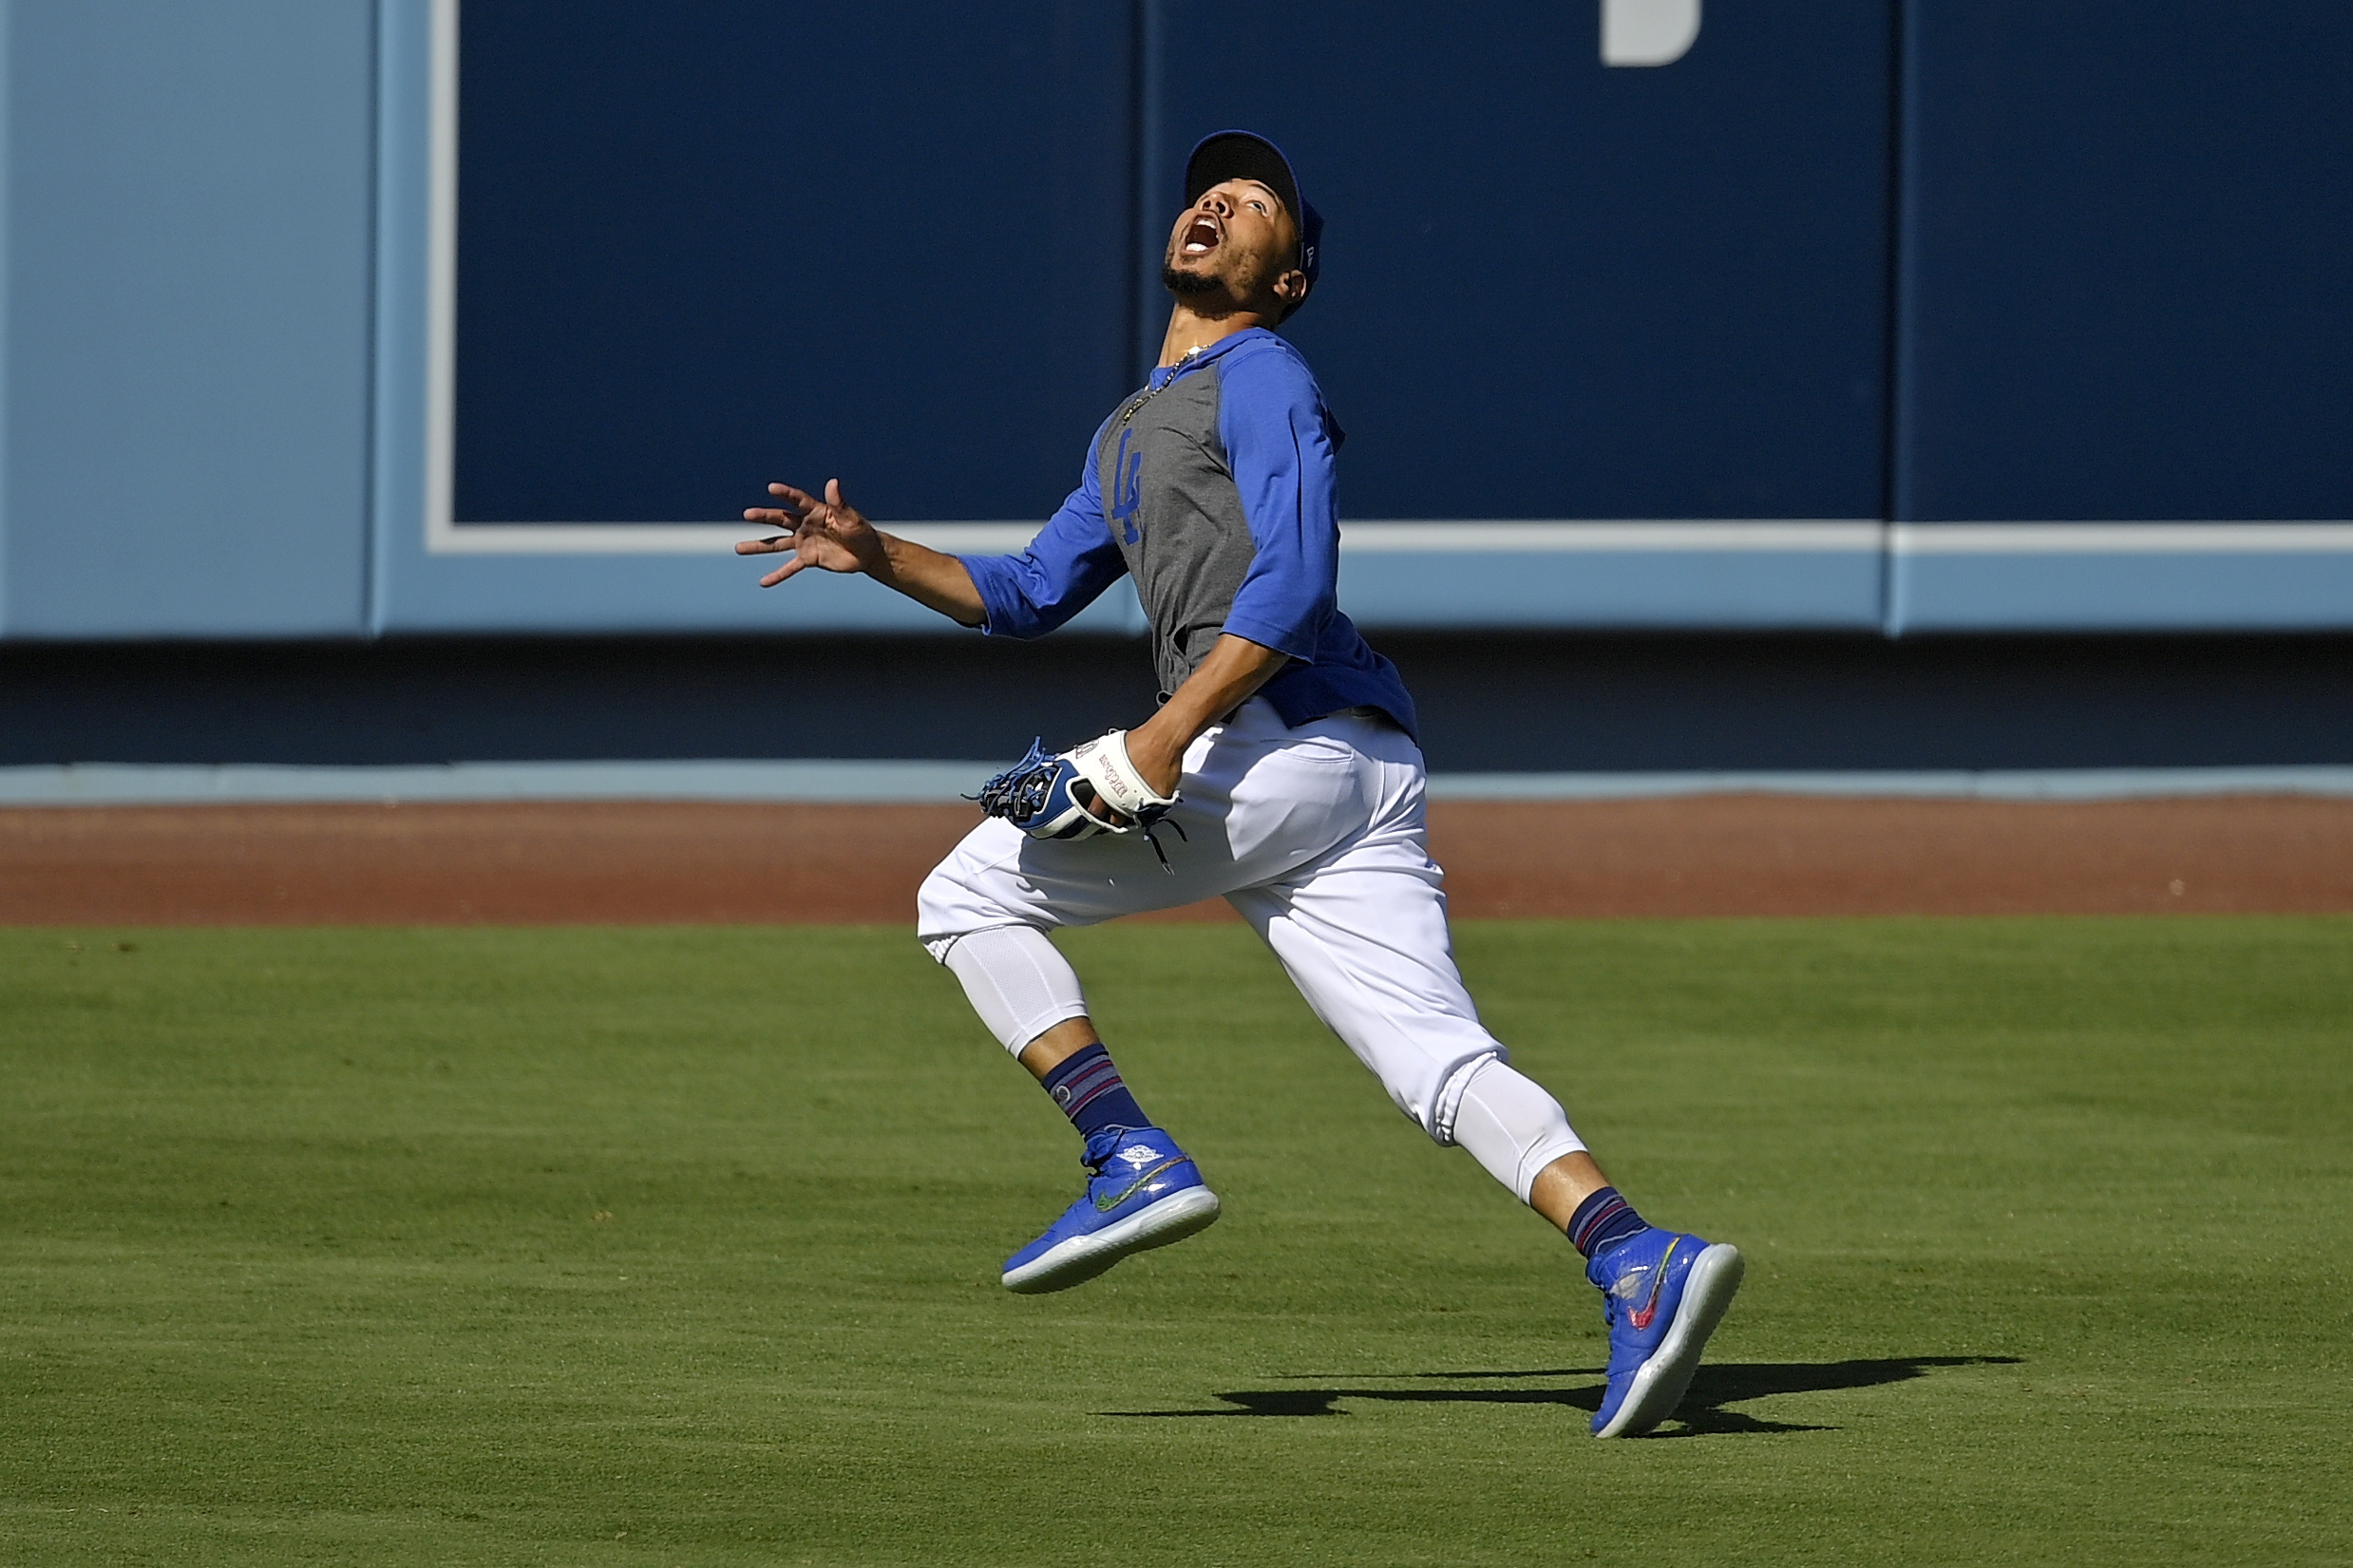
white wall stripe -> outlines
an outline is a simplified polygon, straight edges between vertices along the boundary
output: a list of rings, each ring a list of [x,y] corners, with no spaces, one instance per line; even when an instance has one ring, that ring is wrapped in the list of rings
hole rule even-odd
[[[1355,520],[1341,525],[1342,551],[1356,554],[1553,553],[1830,552],[1876,552],[1883,547],[1884,525],[1875,520]]]
[[[429,537],[428,549],[438,554],[550,556],[659,555],[731,556],[736,541],[759,538],[772,531],[747,524],[667,523],[445,524]],[[1042,524],[1034,521],[883,523],[888,532],[951,554],[1014,554],[1026,548]]]
[[[876,802],[954,803],[1004,765],[1002,761],[707,760],[703,761],[459,763],[451,765],[370,767],[85,764],[0,767],[0,807],[200,803],[562,801]],[[1962,771],[1817,771],[1435,774],[1430,795],[1439,801],[1591,801],[1755,793],[1828,797],[2081,801],[2242,794],[2353,797],[2353,766],[2292,766]]]
[[[1885,526],[1874,520],[1352,520],[1341,527],[1343,552],[1352,555],[1658,553],[1875,553],[1883,548]],[[436,553],[514,555],[730,554],[735,542],[762,532],[747,525],[693,523],[532,524],[445,523],[429,541]],[[1015,553],[1025,548],[1043,521],[1005,520],[882,523],[887,531],[951,554]]]
[[[2353,552],[2353,521],[2183,522],[2091,522],[1907,523],[1892,525],[1891,549],[1898,556],[1962,555],[2086,555],[2336,554]]]

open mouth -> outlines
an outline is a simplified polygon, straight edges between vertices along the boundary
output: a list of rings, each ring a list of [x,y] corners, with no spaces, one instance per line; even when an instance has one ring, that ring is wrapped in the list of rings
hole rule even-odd
[[[1222,241],[1222,230],[1214,218],[1206,215],[1198,215],[1186,226],[1180,243],[1180,253],[1188,255],[1205,255],[1216,248]]]

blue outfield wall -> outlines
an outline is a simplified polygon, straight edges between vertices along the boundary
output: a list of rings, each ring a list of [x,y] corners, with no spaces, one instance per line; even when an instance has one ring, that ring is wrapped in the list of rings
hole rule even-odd
[[[1891,631],[2344,626],[2353,614],[2353,205],[2343,195],[2353,148],[2353,8],[2325,2],[2228,9],[2173,0],[1983,0],[1967,5],[1909,0],[1903,20],[1902,112],[1889,622]],[[2296,520],[2336,527],[2262,527]]]
[[[947,549],[1013,549],[1073,482],[1092,425],[1149,360],[1167,307],[1154,279],[1183,151],[1203,131],[1243,123],[1284,142],[1330,223],[1324,285],[1292,329],[1345,426],[1343,603],[1372,629],[2245,630],[2353,627],[2353,216],[2334,194],[2353,155],[2353,13],[2336,0],[2293,0],[2244,20],[2200,4],[1927,0],[1611,0],[1665,44],[1642,66],[1605,64],[1600,3],[1237,7],[1227,0],[1014,0],[993,8],[550,0],[12,0],[5,15],[5,315],[0,317],[0,637],[45,638],[952,629],[869,583],[802,579],[769,595],[727,550],[763,480],[841,477],[870,513]],[[852,117],[808,116],[779,87],[817,59]],[[1104,633],[1138,628],[1124,590],[1081,619]],[[1226,48],[1244,20],[1265,48]]]

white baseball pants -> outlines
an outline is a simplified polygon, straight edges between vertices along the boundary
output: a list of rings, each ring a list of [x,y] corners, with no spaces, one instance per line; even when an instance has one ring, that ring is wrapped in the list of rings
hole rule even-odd
[[[926,879],[919,897],[919,935],[934,956],[956,972],[983,1020],[1015,1054],[1053,1025],[1087,1011],[1075,975],[1042,933],[1224,896],[1273,950],[1312,1009],[1377,1077],[1400,1109],[1441,1144],[1460,1143],[1522,1200],[1547,1163],[1584,1147],[1552,1096],[1508,1066],[1508,1050],[1483,1029],[1452,959],[1441,874],[1426,849],[1424,760],[1410,738],[1380,718],[1340,713],[1288,729],[1269,703],[1253,698],[1226,724],[1210,728],[1186,750],[1179,805],[1158,831],[1168,871],[1140,834],[1063,841],[1031,839],[998,818],[983,821]]]

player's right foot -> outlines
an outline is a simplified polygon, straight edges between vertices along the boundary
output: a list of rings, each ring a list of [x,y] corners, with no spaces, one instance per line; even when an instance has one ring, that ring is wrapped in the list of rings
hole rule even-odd
[[[1745,1263],[1735,1247],[1653,1227],[1638,1233],[1598,1253],[1587,1264],[1587,1279],[1603,1292],[1610,1345],[1604,1398],[1591,1424],[1595,1437],[1637,1437],[1653,1429],[1671,1415],[1691,1383],[1706,1341],[1722,1317],[1741,1281]]]
[[[1204,1229],[1217,1218],[1221,1204],[1189,1158],[1164,1130],[1110,1128],[1088,1140],[1083,1162],[1091,1173],[1086,1194],[1043,1234],[1006,1261],[1001,1280],[1008,1290],[1031,1294],[1058,1291],[1092,1278],[1132,1253],[1174,1242]]]

